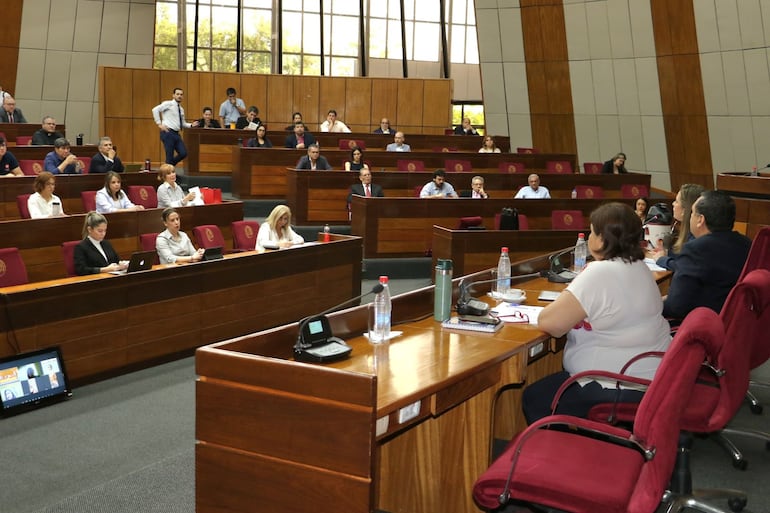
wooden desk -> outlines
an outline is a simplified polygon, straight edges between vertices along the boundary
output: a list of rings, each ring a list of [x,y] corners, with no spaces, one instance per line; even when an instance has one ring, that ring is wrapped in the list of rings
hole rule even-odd
[[[30,281],[40,281],[61,278],[67,275],[60,246],[62,242],[82,239],[82,230],[85,214],[77,214],[63,217],[40,219],[24,219],[0,222],[0,239],[4,247],[18,247],[26,266]],[[117,252],[125,258],[135,251],[141,250],[139,234],[160,232],[164,230],[161,217],[162,209],[148,209],[144,210],[105,214],[108,221],[108,232],[107,237]],[[226,202],[218,204],[178,208],[183,228],[193,240],[192,231],[195,226],[206,224],[214,224],[220,227],[227,245],[226,249],[231,248],[231,222],[243,219],[243,202]]]
[[[2,123],[0,126],[0,132],[4,133],[9,146],[11,147],[16,145],[16,138],[18,135],[27,136],[32,136],[37,130],[41,128],[41,123]],[[64,124],[57,124],[56,129],[59,132],[66,135],[66,128]],[[13,151],[15,154],[15,147]]]
[[[520,389],[496,395],[505,386],[535,380],[560,368],[560,356],[552,351],[549,337],[532,326],[507,326],[495,334],[444,331],[432,318],[433,287],[394,297],[394,330],[404,331],[402,336],[375,348],[360,336],[366,325],[366,307],[358,307],[330,316],[335,334],[348,340],[354,348],[351,359],[328,365],[303,364],[289,359],[297,334],[297,323],[198,349],[196,356],[197,384],[196,395],[196,512],[249,511],[258,503],[260,510],[275,512],[365,513],[379,509],[395,513],[476,512],[471,496],[472,483],[488,465],[491,436],[490,419],[495,418],[495,433],[508,438],[523,427],[523,419],[517,411]],[[405,406],[417,411],[415,418],[398,421]],[[547,258],[528,261],[529,266],[547,265]]]
[[[727,192],[734,198],[736,205],[736,228],[752,239],[760,229],[766,226],[770,226],[770,173],[762,173],[758,176],[749,176],[744,173],[718,173],[716,182],[717,189]]]
[[[90,381],[189,352],[196,347],[289,322],[331,306],[359,293],[361,281],[361,239],[348,236],[335,236],[333,242],[259,254],[254,252],[226,255],[224,260],[183,265],[159,266],[155,270],[121,275],[103,274],[47,281],[0,289],[4,299],[0,307],[0,357],[60,344],[69,375],[77,383]]]

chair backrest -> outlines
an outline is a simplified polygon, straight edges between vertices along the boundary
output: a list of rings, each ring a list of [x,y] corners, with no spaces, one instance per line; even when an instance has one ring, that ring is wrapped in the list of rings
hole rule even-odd
[[[498,165],[498,169],[500,173],[525,173],[526,169],[525,164],[518,162],[500,162]]]
[[[581,211],[577,210],[554,210],[551,215],[552,229],[557,230],[571,230],[584,229],[585,227],[583,215]]]
[[[529,154],[536,154],[540,153],[539,149],[538,148],[530,147],[517,147],[516,149],[516,153]]]
[[[585,174],[601,174],[603,166],[603,162],[583,162],[583,166]]]
[[[424,186],[420,185],[415,185],[413,188],[413,196],[419,198],[421,193],[422,189]]]
[[[157,192],[152,186],[144,185],[130,185],[126,187],[126,192],[130,200],[137,205],[141,205],[146,208],[158,208]]]
[[[35,176],[44,170],[44,160],[23,159],[19,161],[19,166],[22,171],[25,175],[31,176]]]
[[[473,227],[478,227],[483,226],[483,218],[480,216],[468,216],[459,218],[458,223],[457,230],[465,230],[469,229]]]
[[[739,282],[752,270],[761,268],[770,270],[770,227],[764,227],[755,236],[744,266],[738,281]]]
[[[77,160],[82,166],[81,174],[88,174],[90,169],[91,157],[78,157]]]
[[[74,259],[74,251],[75,247],[82,241],[76,240],[74,241],[66,241],[61,243],[61,249],[66,271],[68,276],[74,276],[76,275]]]
[[[220,247],[224,249],[225,245],[223,236],[220,229],[217,225],[201,225],[193,228],[194,236],[199,247],[201,247],[205,249],[215,247]]]
[[[255,221],[243,220],[241,221],[235,221],[231,223],[231,228],[233,236],[234,248],[236,250],[241,250],[245,251],[250,250],[254,250],[256,246],[256,239],[260,224]]]
[[[646,185],[638,184],[622,184],[621,187],[621,198],[628,198],[649,197],[649,190]]]
[[[444,131],[444,135],[453,135],[454,133],[454,129],[452,128],[445,128]]]
[[[728,349],[742,353],[746,352],[746,345],[750,344],[751,349],[748,365],[750,369],[756,368],[770,359],[770,345],[765,337],[770,329],[770,269],[754,269],[738,281],[729,294],[721,311],[720,316],[724,324],[728,343],[723,353]]]
[[[408,171],[412,172],[425,170],[425,166],[423,160],[397,159],[397,171]]]
[[[22,194],[17,196],[17,205],[20,215],[22,219],[30,219],[31,217],[28,206],[28,200],[31,194]]]
[[[139,235],[140,245],[143,251],[156,251],[156,240],[158,235],[157,231],[156,233],[144,233]],[[154,264],[159,264],[159,256],[156,252]]]
[[[96,201],[95,199],[97,191],[81,191],[81,199],[83,206],[85,212],[96,211]]]
[[[603,188],[599,186],[592,186],[579,185],[575,186],[576,196],[579,199],[601,199],[604,197]]]
[[[445,170],[448,172],[472,172],[472,167],[471,162],[468,160],[446,159],[445,162]]]
[[[358,147],[362,150],[366,150],[366,145],[364,140],[352,139],[347,139],[343,138],[338,140],[338,148],[342,150],[349,150],[354,147]]]
[[[16,144],[17,146],[26,145],[30,145],[32,140],[32,136],[21,135],[17,135],[16,138]]]
[[[556,174],[572,174],[573,170],[570,161],[546,161],[546,172]]]
[[[26,268],[17,247],[10,248],[4,248],[0,249],[0,287],[6,287],[24,284],[28,283],[28,276]]]
[[[435,146],[431,148],[431,151],[435,153],[440,153],[455,152],[459,151],[457,147],[443,146]]]

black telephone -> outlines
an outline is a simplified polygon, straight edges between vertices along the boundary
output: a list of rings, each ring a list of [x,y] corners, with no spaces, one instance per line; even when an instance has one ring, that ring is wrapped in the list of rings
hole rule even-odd
[[[333,336],[328,318],[324,314],[306,319],[301,326],[297,342],[294,348],[295,360],[305,362],[329,362],[347,358],[353,349],[342,340]]]

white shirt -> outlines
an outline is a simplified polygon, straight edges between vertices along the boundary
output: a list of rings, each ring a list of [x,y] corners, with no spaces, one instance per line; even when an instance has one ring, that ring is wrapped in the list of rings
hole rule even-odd
[[[162,123],[168,128],[175,131],[179,131],[182,128],[191,128],[191,123],[184,122],[184,110],[178,102],[172,99],[163,102],[152,109],[152,114],[156,124],[159,125]],[[181,111],[181,120],[179,114]]]
[[[447,182],[443,182],[443,186],[440,190],[434,181],[430,181],[423,187],[420,193],[420,198],[435,196],[440,193],[445,197],[451,197],[456,195],[455,191],[452,185]]]
[[[278,245],[279,242],[289,241],[295,244],[300,244],[304,243],[304,238],[294,232],[290,226],[286,226],[284,236],[279,237],[276,231],[272,229],[268,223],[264,222],[260,226],[257,236],[255,249],[259,251],[263,251],[266,245],[274,247]]]
[[[46,201],[40,194],[36,192],[29,197],[27,204],[31,219],[45,218],[53,216],[53,204],[58,202],[59,208],[59,213],[64,214],[62,202],[58,196],[52,195],[50,200]]]
[[[548,189],[543,186],[539,186],[536,191],[527,185],[523,187],[518,191],[514,197],[514,199],[551,199],[550,194]]]
[[[175,263],[180,256],[189,257],[193,256],[196,251],[188,236],[185,232],[180,230],[178,234],[179,240],[175,240],[169,230],[165,230],[158,234],[156,240],[156,250],[158,253],[161,264],[168,264]]]
[[[108,213],[120,210],[132,208],[135,206],[128,198],[126,193],[121,190],[120,196],[118,200],[114,200],[105,187],[97,191],[95,198],[96,207],[96,211],[100,213]]]
[[[477,151],[480,153],[501,153],[501,152],[500,148],[496,148],[492,149],[483,147]]]
[[[351,131],[344,123],[338,120],[335,120],[334,125],[330,125],[328,119],[322,123],[320,127],[321,132],[329,132],[346,133],[350,133]]]
[[[157,190],[158,204],[158,208],[178,207],[185,206],[183,202],[185,194],[181,187],[178,184],[173,187],[167,182],[165,182],[159,186]]]

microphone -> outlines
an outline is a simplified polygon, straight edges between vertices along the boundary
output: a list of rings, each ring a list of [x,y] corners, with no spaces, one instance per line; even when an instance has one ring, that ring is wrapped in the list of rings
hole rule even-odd
[[[646,229],[648,225],[657,221],[658,221],[662,220],[660,214],[656,214],[651,217],[645,220],[645,221],[642,227],[644,229]]]
[[[470,289],[474,285],[490,283],[495,283],[499,279],[490,279],[470,282],[466,284],[464,279],[460,281],[459,288],[460,294],[456,306],[456,310],[459,315],[467,315],[484,316],[488,314],[489,309],[489,305],[482,301],[472,298]],[[525,279],[542,276],[540,272],[511,276],[511,281],[518,279]]]
[[[575,249],[575,245],[564,250],[549,257],[549,269],[541,272],[541,276],[547,278],[549,282],[558,283],[570,283],[578,274],[569,270],[561,261],[561,257],[568,254]]]
[[[371,294],[379,294],[384,288],[382,284],[376,283],[370,291],[351,298],[316,315],[307,316],[300,321],[298,327],[298,337],[294,349],[295,360],[305,362],[329,362],[347,358],[353,349],[339,338],[333,336],[327,314]]]

